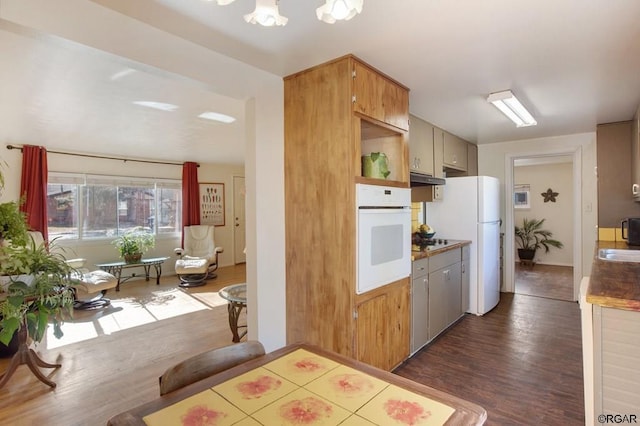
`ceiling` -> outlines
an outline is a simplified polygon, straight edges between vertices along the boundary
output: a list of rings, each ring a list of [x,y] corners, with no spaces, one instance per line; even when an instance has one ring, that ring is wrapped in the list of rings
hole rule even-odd
[[[508,0],[364,0],[363,12],[350,21],[330,25],[316,20],[315,10],[323,0],[280,0],[280,13],[290,19],[286,26],[266,28],[245,23],[241,16],[252,11],[256,0],[238,0],[227,6],[201,0],[92,0],[101,5],[282,77],[351,52],[410,88],[410,112],[461,137],[478,144],[545,137],[594,131],[599,123],[630,120],[640,100],[640,0],[542,0],[523,2]],[[1,140],[16,142],[45,141],[68,150],[123,153],[138,157],[240,163],[244,157],[244,130],[243,101],[218,95],[200,84],[100,52],[52,39],[27,37],[9,29],[0,25],[0,53],[7,59],[0,68],[0,117],[14,124],[8,135],[6,128],[0,128]],[[489,93],[511,89],[539,121],[537,127],[517,128],[485,99]],[[131,100],[149,100],[160,92],[164,101],[181,105],[176,114],[131,105]],[[206,122],[195,115],[206,108],[238,117],[234,125]],[[135,71],[114,80],[113,76],[127,68]],[[71,141],[86,141],[76,146]]]

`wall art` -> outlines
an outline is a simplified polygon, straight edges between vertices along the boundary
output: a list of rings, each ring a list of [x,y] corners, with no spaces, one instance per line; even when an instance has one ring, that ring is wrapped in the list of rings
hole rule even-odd
[[[225,208],[224,183],[199,183],[200,199],[200,223],[204,225],[225,226]]]

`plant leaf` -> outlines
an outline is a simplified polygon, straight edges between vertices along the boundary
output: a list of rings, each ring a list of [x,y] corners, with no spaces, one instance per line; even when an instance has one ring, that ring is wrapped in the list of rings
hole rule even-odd
[[[2,327],[0,330],[0,342],[7,346],[11,340],[14,334],[19,328],[20,324],[17,318],[11,317],[13,318],[7,318],[0,322],[0,324]]]

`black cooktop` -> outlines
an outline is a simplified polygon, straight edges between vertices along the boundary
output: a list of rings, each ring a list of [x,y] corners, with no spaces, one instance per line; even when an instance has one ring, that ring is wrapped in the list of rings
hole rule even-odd
[[[445,247],[452,244],[456,243],[455,241],[442,238],[434,238],[430,239],[423,239],[418,242],[414,242],[412,245],[412,251],[418,252],[426,250],[436,249]]]

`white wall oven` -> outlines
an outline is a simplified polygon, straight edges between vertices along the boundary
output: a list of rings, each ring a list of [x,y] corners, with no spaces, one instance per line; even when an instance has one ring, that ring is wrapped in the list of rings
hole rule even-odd
[[[390,283],[409,276],[411,271],[411,190],[407,188],[399,188],[383,186],[362,184],[356,184],[357,226],[357,278],[356,293],[361,294]]]

